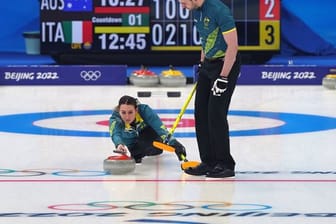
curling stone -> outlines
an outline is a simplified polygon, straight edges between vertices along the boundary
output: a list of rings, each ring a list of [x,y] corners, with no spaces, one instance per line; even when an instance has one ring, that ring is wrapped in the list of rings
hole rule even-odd
[[[187,81],[186,77],[184,75],[180,70],[176,70],[173,66],[170,66],[169,70],[165,70],[161,72],[160,79],[160,84],[162,84],[164,86],[170,87],[174,87],[185,86]]]
[[[159,83],[159,76],[153,72],[147,69],[146,67],[142,66],[140,70],[137,70],[135,71],[131,74],[129,79],[131,84],[141,87],[150,87],[157,86]]]
[[[336,89],[336,74],[329,74],[325,76],[322,81],[322,85],[327,88],[330,89]]]
[[[103,167],[104,171],[110,174],[115,174],[117,175],[129,173],[135,170],[136,165],[135,164],[135,160],[126,155],[116,155],[114,156],[109,156],[108,158],[104,160]]]

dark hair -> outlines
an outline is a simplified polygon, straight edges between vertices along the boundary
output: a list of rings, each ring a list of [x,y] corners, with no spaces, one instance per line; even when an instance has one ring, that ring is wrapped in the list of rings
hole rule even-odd
[[[123,104],[129,105],[133,105],[136,109],[137,107],[139,102],[138,102],[137,98],[132,97],[127,95],[122,96],[119,100],[119,102],[116,108],[114,109],[118,111],[119,111],[120,106]]]
[[[133,106],[137,107],[138,102],[136,98],[126,95],[122,96],[119,100],[118,106],[119,106],[123,104],[129,105],[133,105]]]

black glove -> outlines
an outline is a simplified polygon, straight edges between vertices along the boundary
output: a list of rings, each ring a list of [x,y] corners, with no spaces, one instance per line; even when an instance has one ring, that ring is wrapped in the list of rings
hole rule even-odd
[[[175,147],[175,153],[177,156],[179,160],[180,161],[181,161],[185,160],[186,156],[186,151],[184,146],[179,142],[175,139],[174,139],[170,141],[169,145],[173,147],[174,149]]]
[[[227,90],[228,82],[228,78],[220,76],[220,77],[216,79],[211,90],[212,90],[214,96],[221,96],[221,94],[225,92]]]

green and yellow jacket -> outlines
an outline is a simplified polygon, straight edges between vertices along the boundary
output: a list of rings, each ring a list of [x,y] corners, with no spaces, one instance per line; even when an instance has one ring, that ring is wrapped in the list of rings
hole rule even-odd
[[[116,146],[120,144],[124,144],[128,147],[133,147],[141,131],[148,126],[149,126],[160,136],[162,140],[165,139],[168,134],[168,130],[167,129],[157,114],[157,113],[152,110],[148,105],[144,104],[138,104],[138,111],[136,115],[135,121],[130,124],[125,124],[122,120],[120,116],[119,112],[114,110],[109,120],[109,131],[112,141]]]

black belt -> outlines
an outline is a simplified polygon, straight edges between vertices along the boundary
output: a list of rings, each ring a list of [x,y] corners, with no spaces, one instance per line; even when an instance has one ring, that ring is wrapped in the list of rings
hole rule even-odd
[[[224,57],[220,57],[218,58],[205,58],[205,61],[212,63],[216,62],[223,61]]]

